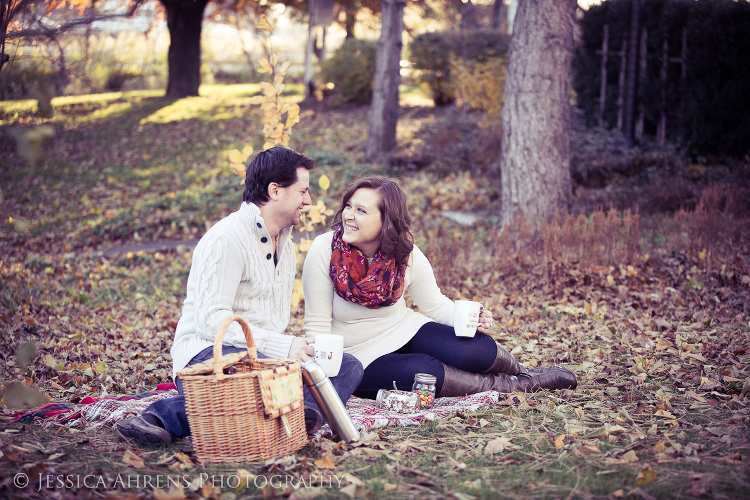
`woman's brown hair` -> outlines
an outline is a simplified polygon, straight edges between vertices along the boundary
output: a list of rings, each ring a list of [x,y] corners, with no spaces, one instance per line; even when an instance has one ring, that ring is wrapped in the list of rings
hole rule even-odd
[[[380,249],[386,253],[394,256],[398,263],[406,265],[414,244],[414,238],[410,230],[411,220],[408,212],[405,195],[399,185],[394,181],[385,177],[367,177],[358,180],[348,187],[345,193],[340,207],[333,219],[330,227],[337,229],[342,223],[342,213],[350,199],[358,189],[365,188],[376,190],[380,196],[379,210],[381,215],[382,226],[380,236]]]

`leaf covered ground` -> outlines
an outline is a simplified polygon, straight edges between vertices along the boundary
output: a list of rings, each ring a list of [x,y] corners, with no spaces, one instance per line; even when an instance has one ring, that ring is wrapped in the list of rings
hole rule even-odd
[[[481,300],[499,320],[492,334],[527,365],[561,363],[577,371],[580,386],[574,391],[504,396],[495,408],[417,427],[382,429],[366,434],[359,443],[312,442],[294,456],[269,462],[213,466],[197,463],[188,438],[163,450],[119,441],[111,429],[81,432],[63,427],[11,424],[11,416],[48,400],[78,402],[87,396],[137,394],[171,379],[170,347],[184,296],[193,240],[240,204],[242,185],[228,167],[228,150],[262,146],[259,111],[248,103],[257,86],[204,87],[202,97],[170,102],[148,93],[114,94],[57,100],[54,118],[40,118],[31,103],[2,103],[0,125],[27,128],[45,122],[56,130],[33,169],[18,155],[13,137],[5,129],[0,136],[2,215],[0,230],[0,357],[3,393],[0,427],[0,490],[5,498],[348,498],[746,498],[750,493],[750,413],[750,219],[747,162],[712,160],[690,163],[673,150],[624,149],[608,134],[575,130],[573,146],[576,188],[574,206],[588,215],[562,216],[536,233],[520,220],[513,237],[497,233],[500,187],[470,113],[405,104],[399,124],[399,151],[393,167],[365,164],[361,151],[366,135],[367,109],[304,104],[290,145],[316,159],[311,185],[324,173],[331,179],[331,189],[313,193],[331,208],[348,181],[368,171],[399,177],[409,199],[418,243],[433,263],[440,286],[449,297]],[[443,216],[445,212],[471,213],[475,222],[465,227]],[[185,241],[168,252],[148,250],[155,240]],[[301,333],[304,302],[293,313],[290,332]],[[25,489],[12,482],[20,472],[32,479]]]

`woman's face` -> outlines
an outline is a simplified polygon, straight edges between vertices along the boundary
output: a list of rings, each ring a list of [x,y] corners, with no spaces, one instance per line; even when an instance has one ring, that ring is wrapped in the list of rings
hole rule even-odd
[[[344,230],[342,240],[357,247],[368,257],[372,258],[380,247],[380,235],[382,226],[381,215],[379,208],[381,198],[376,190],[367,188],[359,188],[352,196],[346,204],[342,214],[342,221]]]

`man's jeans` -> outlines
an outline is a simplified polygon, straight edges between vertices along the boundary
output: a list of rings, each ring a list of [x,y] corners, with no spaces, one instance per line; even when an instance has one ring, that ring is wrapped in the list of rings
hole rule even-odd
[[[166,430],[175,438],[184,437],[190,433],[185,407],[185,402],[182,383],[178,376],[175,381],[180,396],[155,401],[142,412],[154,416],[160,420]],[[352,355],[344,353],[341,369],[337,376],[330,379],[342,402],[346,402],[360,383],[363,373],[363,368],[360,362]],[[213,347],[208,347],[192,358],[188,366],[213,358]],[[319,407],[303,382],[304,406],[313,408],[320,411]],[[222,350],[223,355],[244,351],[247,349],[223,345]],[[258,358],[268,358],[264,354],[258,353]]]

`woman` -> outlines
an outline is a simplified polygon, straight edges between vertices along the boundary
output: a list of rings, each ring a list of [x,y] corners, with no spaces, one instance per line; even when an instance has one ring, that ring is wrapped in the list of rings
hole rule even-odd
[[[459,396],[491,390],[507,393],[517,391],[530,392],[542,389],[576,388],[577,383],[574,373],[562,367],[526,368],[488,335],[493,320],[491,311],[482,310],[478,332],[474,337],[456,337],[453,327],[454,303],[440,292],[429,261],[414,244],[404,193],[394,181],[380,177],[362,178],[348,188],[332,223],[334,231],[318,236],[314,241],[306,257],[303,273],[305,304],[304,325],[307,337],[330,333],[344,336],[345,351],[357,357],[366,369],[355,395],[374,399],[379,389],[392,387],[394,380],[400,390],[410,390],[416,373],[427,373],[435,375],[437,396]],[[422,313],[407,309],[404,298],[406,290]]]

